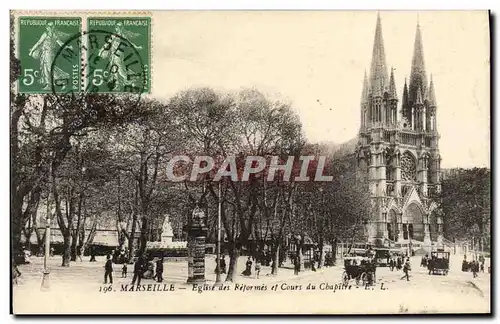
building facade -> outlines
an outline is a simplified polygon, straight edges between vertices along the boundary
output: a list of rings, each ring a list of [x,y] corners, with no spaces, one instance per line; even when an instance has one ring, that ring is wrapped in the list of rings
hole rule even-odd
[[[437,210],[437,204],[433,199],[440,190],[440,168],[439,137],[436,120],[437,103],[432,75],[428,81],[425,67],[421,28],[418,22],[417,24],[409,84],[405,79],[401,100],[398,96],[393,68],[388,74],[382,31],[380,14],[377,19],[370,71],[368,77],[365,71],[361,100],[360,114],[361,122],[356,150],[360,172],[366,172],[372,197],[372,211],[367,224],[368,239],[372,244],[386,246],[396,242],[401,243],[418,242],[422,246],[430,246],[434,244],[442,244],[442,217]]]

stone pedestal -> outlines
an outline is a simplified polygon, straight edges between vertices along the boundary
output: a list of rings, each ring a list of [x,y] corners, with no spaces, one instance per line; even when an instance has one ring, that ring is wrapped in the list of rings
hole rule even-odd
[[[193,212],[190,220],[185,228],[188,235],[188,276],[187,283],[194,283],[201,284],[205,283],[205,257],[206,237],[207,231],[205,214],[198,206]]]

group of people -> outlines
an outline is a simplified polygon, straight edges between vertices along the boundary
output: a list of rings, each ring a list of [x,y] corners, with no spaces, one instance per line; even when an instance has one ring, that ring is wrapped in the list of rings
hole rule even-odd
[[[164,265],[163,264],[164,260],[163,257],[158,258],[154,258],[153,261],[148,261],[146,255],[142,255],[137,258],[134,264],[133,276],[131,285],[134,285],[137,281],[137,285],[140,285],[141,279],[153,279],[158,281],[156,282],[162,282],[163,280]],[[111,254],[106,255],[106,262],[104,266],[105,270],[104,279],[104,283],[107,284],[108,278],[111,284],[113,283],[113,264]],[[123,278],[127,278],[128,269],[127,262],[123,262],[121,277]]]
[[[247,260],[245,265],[245,269],[242,273],[243,276],[247,276],[248,277],[252,275],[252,271],[253,259],[255,262],[255,266],[254,271],[255,269],[255,274],[256,278],[259,278],[260,274],[261,266],[261,261],[259,257],[253,257],[249,256]]]
[[[393,256],[389,259],[388,263],[390,270],[390,271],[394,271],[395,268],[398,271],[402,269],[405,263],[404,257],[400,255],[396,256]]]
[[[462,271],[466,272],[470,270],[473,274],[473,278],[479,277],[477,276],[480,271],[484,273],[485,271],[485,259],[483,255],[480,255],[479,258],[476,258],[469,262],[467,261],[467,257],[468,256],[464,255],[464,259],[462,263]]]

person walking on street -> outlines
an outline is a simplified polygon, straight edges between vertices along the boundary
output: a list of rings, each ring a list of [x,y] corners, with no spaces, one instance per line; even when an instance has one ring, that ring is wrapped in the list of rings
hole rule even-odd
[[[112,265],[111,256],[108,254],[106,258],[106,262],[104,268],[105,266],[104,284],[108,284],[107,283],[108,276],[111,284],[113,283],[113,279],[112,275],[113,269]]]
[[[144,266],[144,258],[141,256],[139,256],[134,265],[134,272],[133,279],[131,284],[134,285],[137,279],[137,285],[141,285],[140,284],[142,277]]]
[[[407,281],[409,281],[409,271],[411,271],[411,269],[409,259],[407,259],[403,267],[404,276],[400,278],[402,279],[406,278]]]
[[[163,256],[157,261],[156,268],[156,275],[157,281],[161,283],[163,280],[163,272],[164,268],[163,261]]]
[[[250,276],[251,274],[252,265],[253,261],[252,263],[252,258],[249,256],[246,263],[246,267],[242,274],[242,275],[246,276]]]
[[[477,260],[473,260],[475,261],[472,261],[472,266],[473,278],[477,278],[478,276],[479,264]]]
[[[127,262],[123,263],[122,272],[122,278],[126,278],[127,276],[127,263],[125,263]]]
[[[261,262],[259,258],[257,258],[256,261],[255,268],[256,278],[259,279],[260,272],[261,268]]]
[[[96,262],[96,254],[95,247],[92,246],[90,249],[90,258],[89,262]]]
[[[294,274],[297,275],[299,274],[300,268],[300,261],[298,256],[295,256],[294,259]]]

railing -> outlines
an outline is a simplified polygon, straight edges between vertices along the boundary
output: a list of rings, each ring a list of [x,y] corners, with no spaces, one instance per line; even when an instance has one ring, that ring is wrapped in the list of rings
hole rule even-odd
[[[384,129],[383,137],[383,141],[388,142],[392,141],[391,140],[391,134],[392,132],[385,130]]]
[[[401,133],[400,136],[400,141],[402,144],[411,145],[417,145],[418,141],[418,135],[413,133]]]

